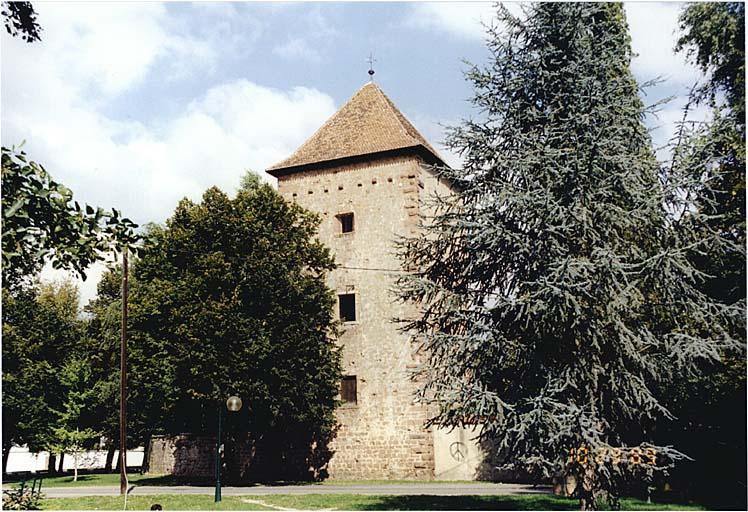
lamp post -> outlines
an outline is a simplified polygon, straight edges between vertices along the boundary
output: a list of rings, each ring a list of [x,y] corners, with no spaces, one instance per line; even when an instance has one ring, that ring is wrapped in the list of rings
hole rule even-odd
[[[219,404],[218,411],[218,423],[216,449],[216,459],[215,463],[216,473],[216,477],[215,496],[214,501],[217,503],[221,501],[221,483],[220,479],[221,475],[221,459],[222,445],[221,441],[222,427],[222,420],[223,408]],[[240,398],[236,396],[230,396],[226,402],[226,409],[230,412],[238,412],[242,406],[242,402]]]

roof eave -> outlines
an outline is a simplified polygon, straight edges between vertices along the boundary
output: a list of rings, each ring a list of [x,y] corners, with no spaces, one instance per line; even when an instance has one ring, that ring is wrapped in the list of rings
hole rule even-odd
[[[422,144],[409,146],[387,150],[321,161],[283,167],[271,167],[265,172],[277,178],[306,171],[324,169],[373,160],[409,154],[419,156],[427,164],[447,166],[445,162]]]

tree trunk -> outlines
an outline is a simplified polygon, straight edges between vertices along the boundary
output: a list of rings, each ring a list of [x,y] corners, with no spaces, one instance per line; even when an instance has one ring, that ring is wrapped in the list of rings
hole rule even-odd
[[[116,446],[113,442],[108,448],[106,460],[105,465],[105,471],[110,472],[112,471],[112,467],[114,456],[116,450]]]
[[[597,501],[598,495],[596,476],[594,467],[590,464],[585,467],[584,470],[579,487],[580,509],[584,511],[593,510],[597,510],[598,505]]]
[[[49,452],[49,456],[47,469],[49,474],[49,475],[53,475],[57,473],[56,462],[56,456],[53,452]]]
[[[58,473],[60,474],[64,473],[64,463],[65,453],[61,453],[60,456],[59,466]]]
[[[78,452],[74,452],[74,478],[73,482],[77,482],[78,474]]]
[[[151,444],[152,440],[149,435],[145,443],[145,447],[142,465],[141,468],[141,474],[145,474],[149,472],[149,463],[150,453],[152,448]]]
[[[2,475],[6,475],[7,473],[7,468],[10,452],[12,448],[12,443],[3,447]]]

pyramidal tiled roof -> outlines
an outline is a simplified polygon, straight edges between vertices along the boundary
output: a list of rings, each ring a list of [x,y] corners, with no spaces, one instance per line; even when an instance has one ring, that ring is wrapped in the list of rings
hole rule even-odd
[[[376,84],[370,82],[365,85],[320,128],[288,158],[268,168],[269,174],[280,175],[293,172],[293,168],[375,153],[411,148],[423,151],[438,162],[443,163],[442,159],[436,151],[398,109]]]

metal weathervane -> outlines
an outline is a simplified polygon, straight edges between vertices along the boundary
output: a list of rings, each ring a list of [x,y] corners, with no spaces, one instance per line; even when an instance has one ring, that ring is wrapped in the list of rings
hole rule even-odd
[[[373,68],[373,63],[377,60],[373,58],[373,54],[370,53],[370,55],[367,61],[369,64],[369,68],[368,73],[370,77],[370,81],[372,82],[374,81],[373,77],[375,73],[375,72]]]

